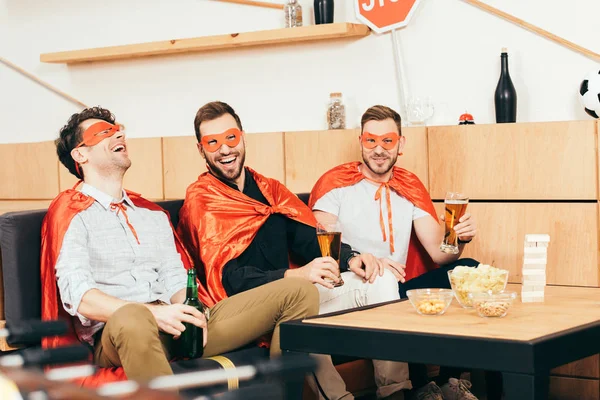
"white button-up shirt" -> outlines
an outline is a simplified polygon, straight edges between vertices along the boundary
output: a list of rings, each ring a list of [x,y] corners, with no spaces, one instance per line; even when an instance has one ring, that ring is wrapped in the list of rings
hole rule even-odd
[[[55,267],[58,287],[64,309],[70,314],[78,317],[75,321],[76,331],[80,339],[93,345],[93,335],[105,326],[102,322],[90,320],[77,312],[84,294],[91,289],[97,289],[108,295],[132,302],[147,303],[159,300],[169,303],[172,296],[186,286],[187,276],[180,255],[176,249],[173,232],[165,212],[136,207],[124,192],[122,200],[118,200],[85,183],[80,191],[96,200],[89,208],[77,214],[72,220],[64,237],[60,253]],[[121,211],[111,210],[111,203],[122,203],[126,206],[126,215]],[[125,218],[127,217],[137,233],[139,244]]]

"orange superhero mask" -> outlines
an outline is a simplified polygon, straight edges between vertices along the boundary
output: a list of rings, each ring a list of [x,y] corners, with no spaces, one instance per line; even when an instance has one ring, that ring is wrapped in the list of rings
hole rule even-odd
[[[221,147],[224,144],[231,148],[236,147],[239,143],[243,134],[243,132],[236,128],[232,128],[220,134],[208,135],[202,137],[201,140],[202,147],[207,151],[212,153],[218,151]]]
[[[119,124],[115,125],[105,121],[101,121],[93,124],[85,130],[82,136],[82,142],[75,147],[78,148],[84,146],[92,146],[96,145],[105,139],[113,136],[118,132],[124,131],[124,126]]]
[[[400,135],[394,132],[390,132],[382,135],[375,135],[365,131],[361,136],[361,141],[364,147],[370,150],[380,146],[386,150],[393,150],[399,141]]]

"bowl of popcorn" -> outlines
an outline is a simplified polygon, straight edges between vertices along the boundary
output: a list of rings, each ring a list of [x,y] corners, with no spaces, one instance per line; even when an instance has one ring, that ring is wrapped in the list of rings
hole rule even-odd
[[[417,312],[422,315],[441,315],[445,313],[452,301],[453,297],[453,292],[448,289],[413,289],[406,292],[410,302]]]
[[[499,293],[469,293],[469,298],[471,299],[473,306],[479,315],[479,316],[488,318],[491,317],[503,317],[506,315],[516,296],[516,292],[501,292]]]
[[[472,300],[468,297],[470,293],[498,293],[505,290],[508,280],[508,270],[501,269],[488,265],[480,264],[476,268],[464,266],[456,266],[453,270],[448,271],[448,275],[451,287],[458,302],[465,308],[473,308]]]

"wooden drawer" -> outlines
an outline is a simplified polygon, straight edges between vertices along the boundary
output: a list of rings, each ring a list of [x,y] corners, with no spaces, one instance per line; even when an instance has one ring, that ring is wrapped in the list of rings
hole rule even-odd
[[[600,359],[598,355],[595,355],[578,361],[570,363],[552,370],[551,373],[557,375],[563,375],[584,378],[600,378]]]
[[[360,129],[351,129],[347,130],[314,131],[302,132],[285,132],[286,185],[293,193],[311,192],[313,186],[323,173],[334,167],[347,162],[362,160],[360,143],[359,141]],[[404,128],[403,133],[407,140],[403,156],[399,157],[396,165],[400,166],[416,174],[428,188],[427,131],[426,127]]]
[[[550,381],[549,400],[594,400],[600,398],[600,384],[598,379],[584,379],[560,377],[550,377]]]
[[[475,240],[466,247],[463,257],[472,257],[483,263],[510,270],[509,282],[520,283],[523,259],[525,234],[534,233],[546,233],[550,235],[551,241],[548,249],[547,284],[582,286],[599,286],[598,259],[598,203],[470,203],[467,210],[477,218],[479,231]],[[443,209],[443,203],[435,203],[439,215]]]
[[[571,121],[565,122],[455,126],[428,128],[429,156],[429,177],[431,194],[434,199],[443,199],[446,191],[461,191],[473,199],[530,199],[534,200],[557,199],[590,199],[597,199],[596,135],[596,124],[592,121]]]

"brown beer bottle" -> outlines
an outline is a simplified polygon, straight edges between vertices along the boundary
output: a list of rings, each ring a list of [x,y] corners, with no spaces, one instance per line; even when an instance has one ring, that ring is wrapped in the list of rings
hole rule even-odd
[[[180,349],[179,353],[180,357],[193,359],[202,357],[203,353],[203,329],[192,324],[184,322],[185,329],[178,340]],[[204,306],[198,298],[198,292],[196,280],[196,272],[194,268],[189,268],[187,275],[187,283],[185,304],[194,307],[204,314]]]

